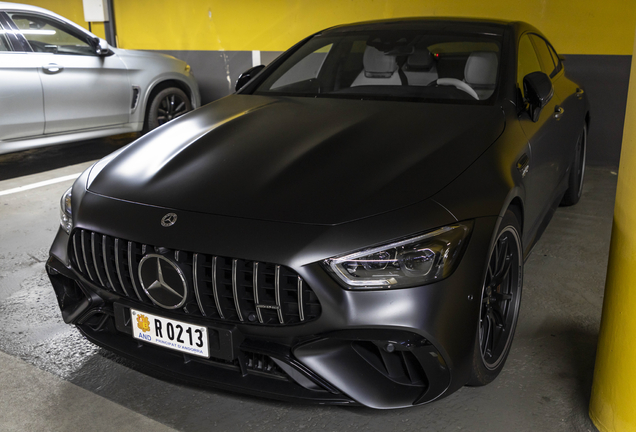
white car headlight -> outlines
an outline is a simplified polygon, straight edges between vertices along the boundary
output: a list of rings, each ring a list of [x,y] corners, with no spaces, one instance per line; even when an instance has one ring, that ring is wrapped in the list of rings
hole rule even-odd
[[[325,260],[324,265],[346,289],[385,289],[417,286],[438,281],[447,277],[451,274],[460,258],[472,227],[472,222],[448,226],[414,237],[350,254]]]
[[[70,187],[62,196],[60,203],[60,222],[62,227],[69,235],[73,227],[72,211],[71,204],[71,197],[72,187]]]

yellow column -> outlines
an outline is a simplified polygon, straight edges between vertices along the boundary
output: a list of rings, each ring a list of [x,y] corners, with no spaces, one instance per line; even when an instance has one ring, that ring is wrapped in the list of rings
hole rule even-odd
[[[632,64],[620,164],[609,260],[604,301],[590,407],[590,418],[601,432],[636,431],[636,37]]]

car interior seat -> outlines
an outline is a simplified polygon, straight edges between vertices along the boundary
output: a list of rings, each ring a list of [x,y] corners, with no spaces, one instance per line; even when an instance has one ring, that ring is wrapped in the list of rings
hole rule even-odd
[[[404,72],[408,80],[408,85],[419,86],[425,86],[438,79],[437,69],[434,58],[430,51],[425,48],[420,49],[416,49],[408,58],[404,67]]]
[[[471,53],[466,62],[464,73],[464,81],[472,87],[478,95],[481,101],[490,97],[494,91],[496,82],[498,61],[496,52],[476,51]]]
[[[379,50],[371,46],[367,46],[364,53],[363,60],[363,69],[353,82],[350,87],[369,85],[403,85],[398,72],[398,66],[397,59],[395,55],[386,54]]]

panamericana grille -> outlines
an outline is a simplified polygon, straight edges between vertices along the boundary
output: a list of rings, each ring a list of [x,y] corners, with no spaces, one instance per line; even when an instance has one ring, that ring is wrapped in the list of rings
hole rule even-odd
[[[208,317],[216,320],[268,325],[286,325],[302,323],[316,319],[321,314],[321,306],[315,294],[299,275],[289,268],[273,264],[163,248],[121,239],[91,231],[78,229],[72,233],[69,253],[73,267],[93,283],[127,297],[151,305],[152,301],[143,290],[138,274],[139,262],[148,253],[158,253],[165,256],[177,264],[185,274],[190,289],[186,302],[182,308],[174,311],[183,314]]]

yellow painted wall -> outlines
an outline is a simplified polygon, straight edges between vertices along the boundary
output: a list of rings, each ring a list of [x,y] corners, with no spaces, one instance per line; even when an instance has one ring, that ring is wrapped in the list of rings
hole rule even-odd
[[[456,16],[522,20],[531,23],[544,32],[560,52],[572,54],[631,54],[636,18],[632,0],[490,0],[486,1],[464,0],[197,0],[176,2],[169,0],[114,0],[120,45],[126,48],[176,50],[259,50],[282,51],[309,34],[334,25],[365,20],[411,16]],[[142,22],[156,22],[154,26],[138,25]]]
[[[466,0],[181,0],[114,0],[114,5],[119,46],[124,48],[156,50],[249,50],[282,51],[309,34],[334,25],[367,20],[413,16],[452,16],[523,20],[536,26],[549,38],[559,52],[569,54],[617,54],[628,55],[632,53],[633,35],[636,28],[636,13],[633,8],[634,0],[490,0],[486,1]],[[67,17],[85,27],[81,0],[26,0],[26,2],[47,8]]]

